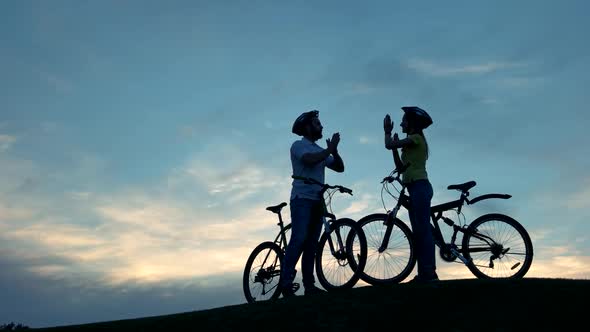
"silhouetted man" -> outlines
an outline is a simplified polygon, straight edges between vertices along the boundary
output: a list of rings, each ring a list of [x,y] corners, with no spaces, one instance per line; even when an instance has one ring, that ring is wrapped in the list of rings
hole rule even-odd
[[[324,201],[320,194],[321,186],[314,184],[306,184],[303,180],[293,179],[292,186],[290,204],[292,231],[281,270],[281,289],[284,297],[294,296],[298,286],[293,284],[296,264],[301,256],[301,266],[302,280],[306,295],[324,292],[325,291],[315,286],[314,269],[314,262],[318,241],[322,230]],[[322,138],[322,125],[319,119],[319,111],[313,110],[302,114],[296,119],[293,125],[292,132],[303,137],[292,144],[290,151],[293,175],[303,177],[310,177],[324,184],[325,166],[337,172],[344,172],[344,164],[337,150],[340,139],[339,133],[333,134],[332,138],[326,140],[327,148],[323,148],[316,144],[316,141]]]

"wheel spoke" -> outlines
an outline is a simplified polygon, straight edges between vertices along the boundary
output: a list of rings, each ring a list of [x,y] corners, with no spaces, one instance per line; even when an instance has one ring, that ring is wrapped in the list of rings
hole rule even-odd
[[[249,258],[245,269],[243,281],[244,293],[248,302],[252,302],[263,301],[278,297],[278,286],[280,277],[280,273],[282,254],[279,247],[275,244],[271,242],[266,242],[259,245],[251,254]]]
[[[413,258],[411,244],[409,239],[410,235],[405,233],[406,231],[394,223],[387,247],[382,253],[378,250],[382,245],[386,231],[386,227],[384,224],[385,216],[377,216],[373,219],[369,220],[362,225],[363,230],[367,239],[368,249],[367,262],[364,270],[361,274],[361,278],[370,284],[378,284],[395,283],[399,282],[409,274],[413,265]]]
[[[474,221],[471,227],[475,230],[477,234],[466,234],[463,250],[466,256],[470,257],[473,263],[469,267],[472,272],[478,277],[483,278],[516,278],[521,277],[527,272],[532,260],[532,245],[527,233],[518,222],[506,216],[494,214],[496,215],[486,215]],[[488,244],[477,236],[490,237],[493,241]]]

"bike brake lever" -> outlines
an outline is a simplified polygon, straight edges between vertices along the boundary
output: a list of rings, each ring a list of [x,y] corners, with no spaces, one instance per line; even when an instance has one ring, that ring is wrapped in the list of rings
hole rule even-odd
[[[382,183],[386,182],[391,183],[393,182],[393,177],[389,176],[385,177],[381,182]]]
[[[352,197],[352,190],[349,189],[344,187],[339,187],[339,191],[342,193],[347,193],[351,195]]]

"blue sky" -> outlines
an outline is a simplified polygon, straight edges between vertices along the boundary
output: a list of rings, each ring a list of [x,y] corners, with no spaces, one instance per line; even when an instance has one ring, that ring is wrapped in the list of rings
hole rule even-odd
[[[11,1],[0,5],[0,293],[14,300],[0,304],[0,324],[13,321],[36,327],[83,323],[191,311],[243,303],[241,271],[252,248],[276,234],[275,217],[263,208],[288,200],[290,188],[289,146],[297,137],[290,133],[291,122],[302,112],[318,108],[326,137],[341,132],[340,150],[347,168],[343,174],[327,172],[326,180],[353,188],[355,195],[334,198],[334,212],[357,219],[369,213],[383,212],[379,181],[392,170],[392,160],[382,141],[382,119],[389,112],[398,131],[402,105],[417,105],[429,111],[435,122],[426,132],[431,151],[427,169],[435,191],[433,204],[456,198],[445,186],[476,179],[473,195],[496,192],[514,195],[510,200],[485,201],[464,210],[467,222],[483,212],[503,212],[516,218],[530,231],[536,254],[528,277],[589,278],[590,270],[589,224],[590,184],[587,126],[590,47],[586,40],[588,4],[582,1],[426,1],[415,3],[392,1],[295,1],[285,4],[269,1],[100,1]],[[474,278],[464,266],[439,262],[441,279]]]

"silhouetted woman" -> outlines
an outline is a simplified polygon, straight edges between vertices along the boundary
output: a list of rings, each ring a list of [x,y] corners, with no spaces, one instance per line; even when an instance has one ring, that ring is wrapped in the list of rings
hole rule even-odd
[[[426,169],[426,162],[428,158],[428,144],[422,131],[432,124],[432,120],[428,113],[419,107],[408,106],[401,108],[404,112],[401,124],[402,132],[407,134],[406,138],[400,140],[396,132],[392,137],[393,124],[388,113],[384,118],[385,144],[386,149],[393,150],[394,163],[397,169],[407,165],[408,167],[402,174],[402,182],[406,185],[410,198],[411,209],[408,211],[415,240],[415,245],[418,267],[418,272],[413,282],[425,282],[439,280],[436,272],[435,247],[430,220],[430,209],[433,191]],[[401,148],[401,159],[397,149]]]

